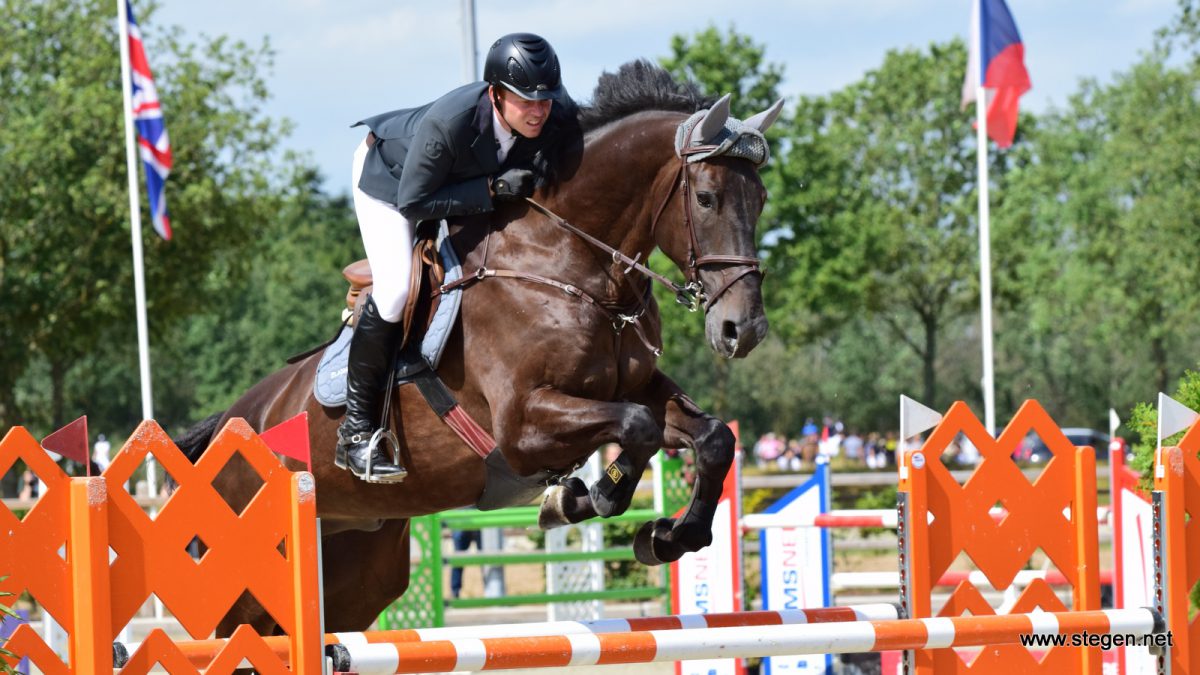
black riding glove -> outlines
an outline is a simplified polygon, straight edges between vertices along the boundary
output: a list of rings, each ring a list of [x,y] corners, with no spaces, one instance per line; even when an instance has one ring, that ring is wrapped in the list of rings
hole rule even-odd
[[[503,172],[492,181],[492,192],[495,199],[501,201],[519,201],[533,194],[535,179],[533,171],[523,168],[510,168]]]

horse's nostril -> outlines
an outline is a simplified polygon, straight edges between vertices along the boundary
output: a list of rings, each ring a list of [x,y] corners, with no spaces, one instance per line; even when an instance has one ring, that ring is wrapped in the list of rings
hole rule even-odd
[[[736,322],[730,321],[724,321],[722,325],[722,335],[725,340],[730,343],[736,344],[739,334]]]

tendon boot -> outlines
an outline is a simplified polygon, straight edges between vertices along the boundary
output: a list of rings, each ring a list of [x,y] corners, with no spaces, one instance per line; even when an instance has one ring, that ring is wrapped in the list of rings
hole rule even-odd
[[[338,436],[334,462],[336,466],[350,470],[356,477],[372,483],[390,483],[403,481],[408,471],[386,452],[387,439],[396,448],[395,436],[380,426],[379,421],[383,419],[380,400],[390,382],[397,339],[402,331],[402,323],[387,322],[379,314],[373,298],[368,297],[354,331],[349,350],[346,415],[337,432]]]

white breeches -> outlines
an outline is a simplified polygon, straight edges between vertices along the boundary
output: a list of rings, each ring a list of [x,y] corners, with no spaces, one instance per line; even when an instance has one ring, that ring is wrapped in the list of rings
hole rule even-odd
[[[412,258],[413,227],[403,215],[392,205],[369,196],[358,187],[362,168],[368,148],[364,139],[354,154],[352,172],[353,202],[363,242],[372,272],[373,288],[371,294],[383,320],[393,323],[400,321],[408,298]]]

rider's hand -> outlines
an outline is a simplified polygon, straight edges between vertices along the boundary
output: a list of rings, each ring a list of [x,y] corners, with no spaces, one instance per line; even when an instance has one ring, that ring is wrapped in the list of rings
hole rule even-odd
[[[502,201],[519,201],[533,194],[535,178],[533,171],[523,168],[510,168],[503,172],[492,181],[491,187],[494,199]]]

